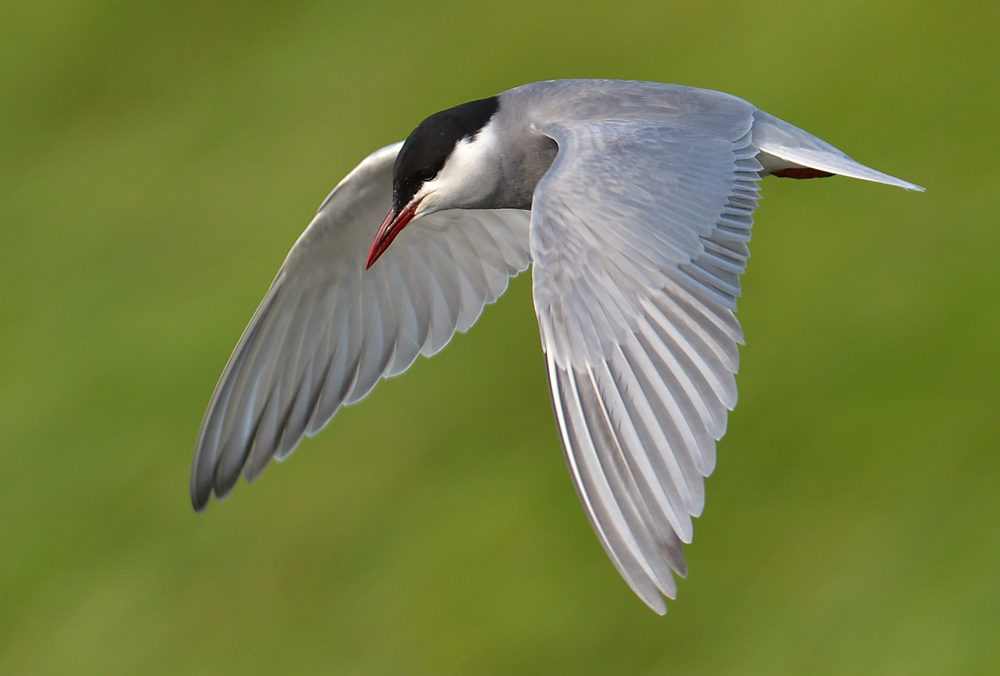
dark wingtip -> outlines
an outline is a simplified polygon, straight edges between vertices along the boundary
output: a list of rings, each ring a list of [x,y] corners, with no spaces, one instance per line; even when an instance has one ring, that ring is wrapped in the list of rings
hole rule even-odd
[[[207,487],[199,486],[196,475],[192,477],[190,496],[193,509],[197,513],[203,512],[207,506],[211,496],[211,487],[210,483]]]
[[[192,463],[190,485],[190,498],[194,510],[199,513],[205,510],[210,500],[213,488],[214,472],[211,471],[212,467],[210,463],[206,463],[207,457],[200,442]],[[209,466],[202,467],[203,463]]]
[[[214,492],[217,500],[224,500],[232,491],[238,482],[242,469],[242,463],[236,471],[226,476],[217,475],[214,485]]]

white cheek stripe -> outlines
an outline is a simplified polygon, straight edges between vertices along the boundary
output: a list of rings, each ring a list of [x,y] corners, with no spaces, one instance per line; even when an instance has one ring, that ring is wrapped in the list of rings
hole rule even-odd
[[[491,120],[475,137],[465,138],[458,143],[435,179],[424,184],[414,198],[423,200],[417,213],[422,213],[433,207],[448,208],[453,203],[460,203],[465,196],[474,197],[481,188],[480,181],[482,177],[489,175],[488,163],[494,160],[499,148],[499,141],[494,120]]]

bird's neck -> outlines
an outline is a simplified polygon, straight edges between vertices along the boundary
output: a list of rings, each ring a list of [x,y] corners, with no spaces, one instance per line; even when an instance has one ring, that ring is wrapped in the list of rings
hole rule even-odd
[[[527,125],[523,116],[506,115],[502,107],[491,123],[490,133],[496,137],[490,160],[491,169],[494,173],[495,187],[479,207],[490,209],[530,209],[535,188],[556,157],[558,149],[555,141]]]

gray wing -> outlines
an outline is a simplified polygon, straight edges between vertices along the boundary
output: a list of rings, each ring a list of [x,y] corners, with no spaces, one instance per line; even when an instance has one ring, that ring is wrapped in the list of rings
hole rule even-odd
[[[715,465],[715,443],[725,432],[727,413],[736,403],[735,374],[742,332],[733,314],[746,261],[760,169],[752,139],[752,110],[708,131],[634,122],[578,122],[553,124],[540,129],[559,143],[558,157],[535,191],[530,235],[535,306],[539,321],[554,406],[566,456],[578,493],[601,543],[628,584],[657,613],[667,612],[661,594],[673,599],[676,589],[671,570],[686,575],[682,544],[692,539],[692,517],[700,514],[704,504],[704,481]]]
[[[382,377],[398,374],[410,366],[419,354],[430,355],[442,349],[456,331],[467,331],[485,306],[505,291],[509,278],[528,267],[528,211],[443,211],[412,222],[370,270],[365,270],[367,252],[390,205],[393,160],[402,144],[394,144],[371,154],[335,188],[290,252],[233,353],[213,394],[198,438],[192,471],[191,492],[195,509],[203,509],[213,491],[220,498],[229,493],[242,471],[250,481],[258,476],[272,457],[284,459],[305,435],[316,434],[341,407],[364,397]]]

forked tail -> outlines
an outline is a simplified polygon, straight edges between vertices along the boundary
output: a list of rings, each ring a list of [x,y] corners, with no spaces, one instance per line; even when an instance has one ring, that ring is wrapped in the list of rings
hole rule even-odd
[[[834,174],[901,187],[907,190],[923,192],[925,188],[870,168],[857,162],[836,148],[813,135],[758,109],[754,114],[753,139],[760,151],[758,158],[766,174],[792,178],[815,178]]]

